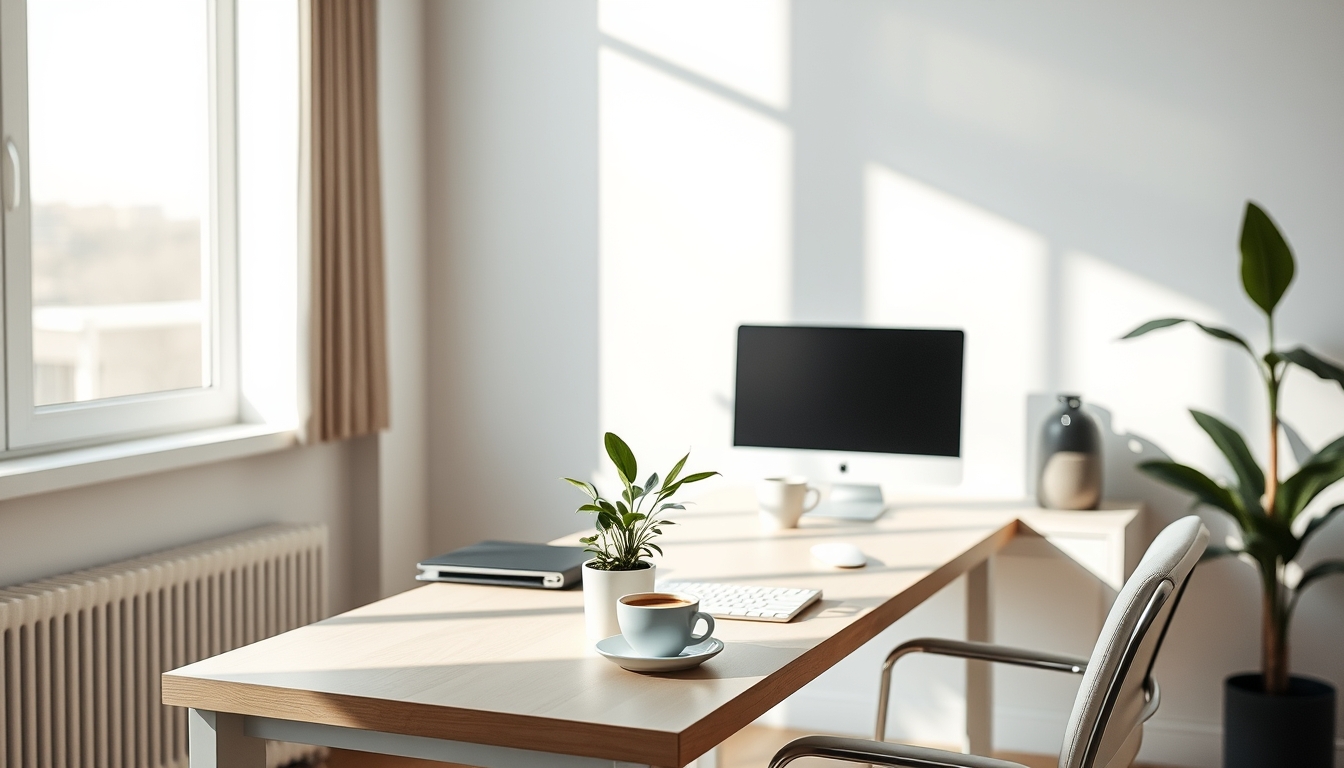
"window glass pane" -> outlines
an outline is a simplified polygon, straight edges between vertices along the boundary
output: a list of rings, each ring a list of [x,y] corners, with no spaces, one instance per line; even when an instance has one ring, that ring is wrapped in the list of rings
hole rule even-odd
[[[210,206],[210,123],[207,6],[203,0],[28,0],[30,166],[32,210],[33,379],[36,406],[204,386],[210,383],[209,273],[212,218]]]

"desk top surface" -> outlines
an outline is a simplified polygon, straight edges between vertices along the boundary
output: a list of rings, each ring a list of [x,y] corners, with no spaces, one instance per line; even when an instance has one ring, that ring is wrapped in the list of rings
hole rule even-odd
[[[627,672],[597,655],[585,638],[581,592],[434,583],[164,674],[163,701],[171,705],[668,766],[682,766],[758,717],[959,576],[988,559],[1017,533],[1021,506],[990,503],[979,508],[931,504],[892,510],[875,524],[804,519],[801,528],[771,535],[759,532],[756,513],[711,506],[675,516],[678,524],[659,540],[667,554],[657,562],[659,577],[823,589],[823,598],[789,624],[720,620],[715,634],[727,644],[723,652],[697,669],[653,676]],[[866,568],[841,571],[813,561],[809,547],[825,540],[856,543],[870,558]]]

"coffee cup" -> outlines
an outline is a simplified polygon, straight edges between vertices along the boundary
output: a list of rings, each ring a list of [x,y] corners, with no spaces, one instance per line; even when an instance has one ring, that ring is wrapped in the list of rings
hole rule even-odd
[[[647,657],[673,657],[679,655],[688,646],[702,642],[713,634],[715,623],[713,617],[699,610],[699,598],[692,594],[665,592],[644,592],[622,596],[616,605],[618,622],[625,640],[635,652]],[[696,635],[693,630],[701,618],[707,625],[703,634]]]
[[[804,513],[816,507],[820,500],[821,494],[819,489],[808,485],[806,479],[801,477],[777,477],[763,479],[758,487],[757,495],[760,524],[764,530],[773,531],[797,527],[798,521]]]

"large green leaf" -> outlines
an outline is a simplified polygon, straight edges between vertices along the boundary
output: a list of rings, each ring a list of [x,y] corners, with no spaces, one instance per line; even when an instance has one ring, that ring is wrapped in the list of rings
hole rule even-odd
[[[1271,315],[1293,279],[1295,269],[1294,260],[1290,248],[1272,219],[1256,203],[1248,201],[1243,220],[1240,244],[1242,256],[1241,273],[1243,286],[1247,294],[1267,315]]]
[[[1344,436],[1341,436],[1317,452],[1316,456],[1321,457],[1331,454],[1340,453],[1344,453]]]
[[[1272,564],[1293,560],[1300,551],[1301,543],[1291,530],[1291,521],[1280,517],[1260,515],[1248,516],[1248,523],[1243,532],[1243,549],[1261,563]]]
[[[1305,571],[1296,588],[1299,593],[1312,583],[1327,576],[1334,575],[1344,575],[1344,561],[1338,560],[1326,560],[1318,563]]]
[[[1245,529],[1249,528],[1249,520],[1237,497],[1197,469],[1171,461],[1149,461],[1138,464],[1138,469],[1154,478],[1188,492],[1193,493],[1200,502],[1222,510],[1233,516]]]
[[[1280,485],[1275,499],[1274,510],[1276,515],[1291,523],[1319,493],[1336,482],[1344,478],[1344,452],[1317,453],[1291,477],[1283,481]]]
[[[608,455],[619,473],[623,482],[627,484],[632,484],[636,482],[637,473],[637,463],[632,451],[620,437],[608,431],[605,435],[605,445]]]
[[[1215,338],[1237,344],[1254,358],[1255,354],[1247,342],[1235,333],[1219,327],[1206,325],[1197,321],[1183,318],[1164,318],[1147,322],[1131,331],[1121,338],[1126,339],[1135,338],[1146,334],[1152,331],[1184,323],[1193,324],[1209,335]]]
[[[1261,498],[1265,490],[1265,474],[1256,462],[1241,435],[1233,428],[1214,416],[1192,409],[1190,412],[1198,424],[1211,438],[1229,462],[1238,479],[1238,488],[1244,508],[1249,512],[1261,508]]]
[[[1323,379],[1332,380],[1344,387],[1344,369],[1337,365],[1316,355],[1303,347],[1300,346],[1280,354],[1283,358],[1311,372]]]

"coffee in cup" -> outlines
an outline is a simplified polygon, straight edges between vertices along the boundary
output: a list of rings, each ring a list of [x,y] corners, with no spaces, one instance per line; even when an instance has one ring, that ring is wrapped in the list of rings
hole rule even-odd
[[[647,592],[625,595],[619,599],[616,607],[618,622],[625,640],[635,652],[647,657],[673,657],[678,655],[688,646],[702,642],[712,635],[715,625],[713,617],[699,610],[699,597],[687,593]],[[706,630],[700,635],[694,634],[694,628],[702,618],[706,624]]]
[[[762,480],[758,487],[757,497],[759,508],[759,518],[761,526],[764,530],[773,531],[797,527],[798,521],[804,513],[816,507],[820,500],[820,490],[807,484],[806,479],[801,477],[775,477]]]

